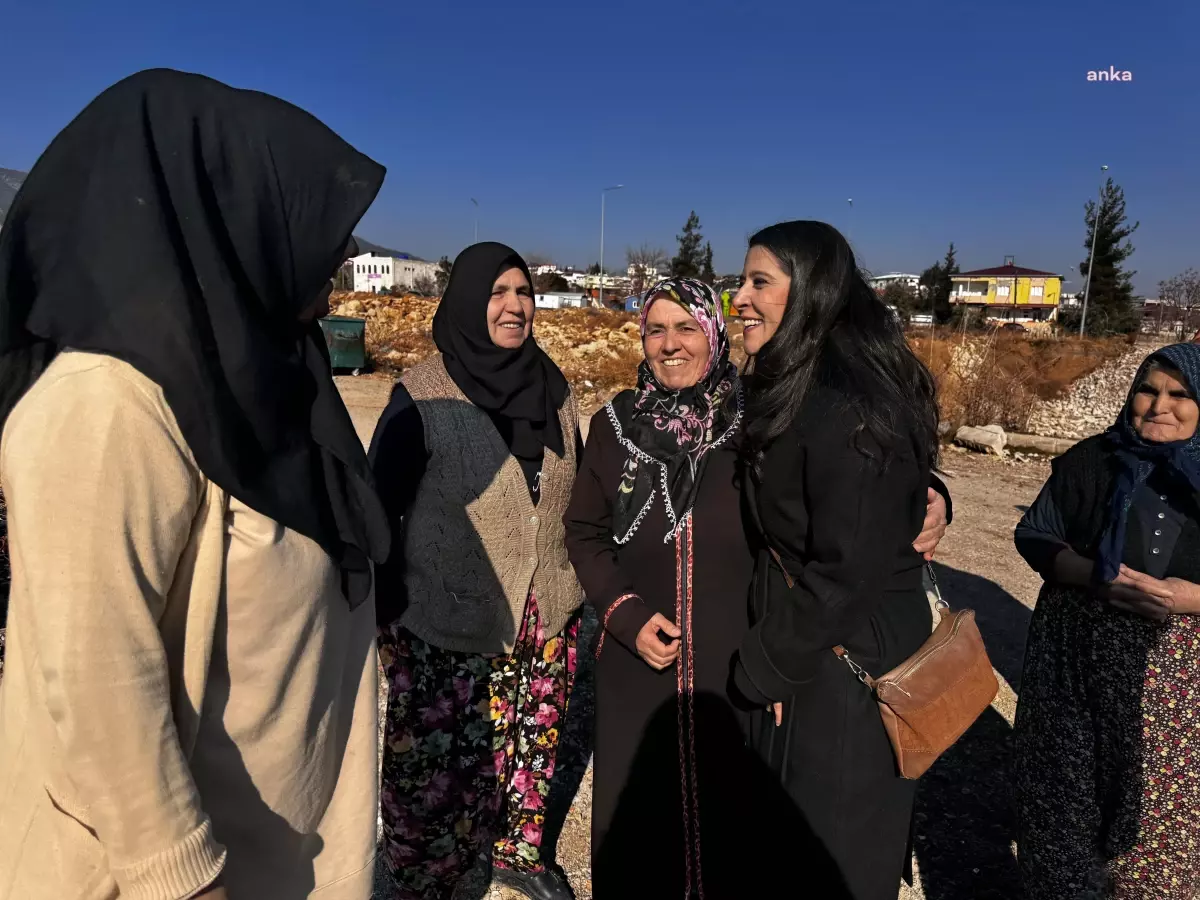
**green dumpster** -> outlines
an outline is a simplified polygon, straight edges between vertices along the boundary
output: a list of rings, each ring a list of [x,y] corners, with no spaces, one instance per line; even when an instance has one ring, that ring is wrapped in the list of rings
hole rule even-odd
[[[356,374],[366,366],[365,341],[365,319],[337,316],[327,316],[319,321],[328,348],[333,369],[350,369]]]

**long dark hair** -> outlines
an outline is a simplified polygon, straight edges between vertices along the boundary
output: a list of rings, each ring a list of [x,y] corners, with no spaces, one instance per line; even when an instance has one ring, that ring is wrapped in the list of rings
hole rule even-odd
[[[881,301],[859,272],[851,247],[841,233],[828,224],[815,221],[791,221],[767,227],[750,238],[749,247],[761,247],[772,253],[791,280],[787,308],[775,333],[753,359],[747,378],[746,419],[742,448],[748,463],[758,471],[764,447],[790,427],[815,386],[828,385],[838,388],[858,414],[863,428],[886,454],[907,447],[923,462],[934,468],[938,458],[937,411],[934,379],[908,346],[899,318]]]

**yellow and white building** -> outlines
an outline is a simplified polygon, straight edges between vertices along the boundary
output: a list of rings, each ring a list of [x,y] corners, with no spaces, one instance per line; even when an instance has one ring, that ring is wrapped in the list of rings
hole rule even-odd
[[[964,272],[952,276],[951,305],[977,307],[987,321],[1031,323],[1053,321],[1057,319],[1061,296],[1062,276],[1055,273],[1016,266],[1013,257],[1006,257],[1004,266]]]

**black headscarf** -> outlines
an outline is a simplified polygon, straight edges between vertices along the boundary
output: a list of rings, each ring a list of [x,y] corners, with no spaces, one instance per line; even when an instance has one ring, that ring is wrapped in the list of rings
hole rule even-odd
[[[124,360],[160,386],[204,475],[248,506],[319,543],[342,568],[345,593],[352,609],[370,594],[370,560],[383,561],[389,545],[387,520],[372,485],[365,453],[332,379],[328,355],[318,324],[299,325],[299,316],[314,306],[339,265],[349,237],[381,186],[385,171],[309,114],[277,98],[171,70],[150,70],[130,77],[105,91],[56,137],[24,182],[0,234],[0,422],[62,347],[101,353]]]
[[[486,242],[469,246],[455,259],[448,284],[431,325],[433,338],[451,378],[473,404],[489,413],[514,456],[528,460],[541,460],[544,447],[562,458],[566,450],[558,413],[568,393],[568,383],[558,367],[530,336],[518,349],[500,348],[491,339],[487,323],[487,310],[496,278],[505,267],[517,267],[534,284],[528,267],[516,251],[500,243]]]

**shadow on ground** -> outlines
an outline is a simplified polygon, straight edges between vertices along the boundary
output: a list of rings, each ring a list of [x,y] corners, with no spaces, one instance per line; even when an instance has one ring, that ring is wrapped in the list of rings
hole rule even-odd
[[[1021,896],[1013,844],[1016,836],[1011,787],[1011,725],[993,708],[989,708],[963,737],[924,775],[918,792],[914,825],[915,849],[925,900],[1010,900]],[[966,572],[934,564],[944,597],[953,607],[972,607],[995,669],[1017,691],[1031,611],[996,583]]]

